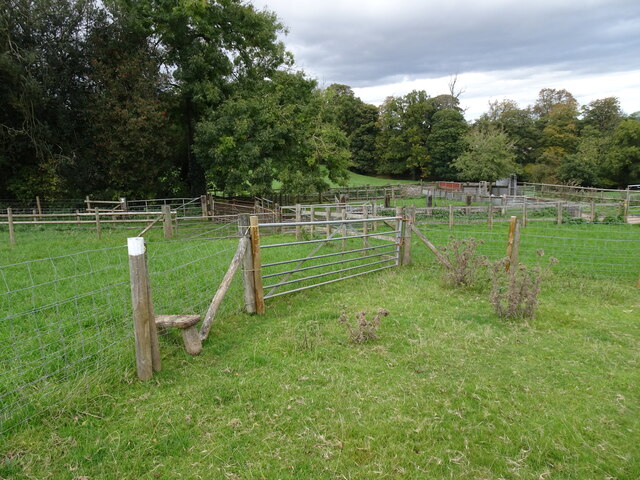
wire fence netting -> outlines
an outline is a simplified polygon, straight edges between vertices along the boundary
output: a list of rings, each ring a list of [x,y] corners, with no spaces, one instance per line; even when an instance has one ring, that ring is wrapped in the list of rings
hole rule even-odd
[[[66,403],[95,395],[99,387],[133,375],[135,360],[127,246],[117,246],[10,264],[0,265],[0,369],[3,373],[0,383],[0,433]],[[154,309],[157,314],[204,314],[237,246],[237,238],[224,240],[181,240],[148,243],[147,250]],[[242,289],[236,278],[218,313],[218,318],[240,309],[242,302]],[[179,332],[166,331],[161,351],[164,355],[168,346],[177,350],[182,348]]]

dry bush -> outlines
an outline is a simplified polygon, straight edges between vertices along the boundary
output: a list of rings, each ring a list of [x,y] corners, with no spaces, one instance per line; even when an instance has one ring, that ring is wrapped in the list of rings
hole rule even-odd
[[[446,285],[456,287],[473,285],[479,279],[484,267],[487,263],[486,257],[477,253],[477,247],[483,243],[473,237],[463,240],[459,240],[449,237],[450,241],[448,245],[442,248],[451,265],[451,269],[443,269],[442,279]]]
[[[383,317],[389,316],[389,312],[385,309],[379,308],[371,321],[367,320],[366,315],[366,310],[362,310],[356,314],[355,322],[350,322],[345,311],[342,312],[339,318],[339,322],[343,324],[347,330],[350,343],[360,344],[377,339],[377,330]]]
[[[542,280],[550,270],[550,266],[558,262],[552,256],[546,269],[539,266],[530,268],[522,264],[515,266],[506,271],[509,259],[505,258],[490,265],[489,271],[492,282],[492,289],[490,295],[490,302],[494,308],[495,313],[502,318],[527,320],[535,317]],[[544,256],[544,251],[538,250],[538,256]]]

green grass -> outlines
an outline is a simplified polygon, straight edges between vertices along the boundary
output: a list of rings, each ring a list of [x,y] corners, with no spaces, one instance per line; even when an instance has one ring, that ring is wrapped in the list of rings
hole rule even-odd
[[[249,316],[229,308],[216,323],[200,357],[186,356],[176,335],[162,338],[163,370],[148,383],[135,382],[132,363],[116,376],[92,379],[92,395],[62,401],[41,418],[8,432],[0,440],[0,478],[148,479],[167,478],[367,479],[372,478],[608,478],[631,479],[640,477],[639,455],[640,399],[638,364],[640,357],[640,298],[633,282],[614,278],[597,279],[557,272],[544,284],[538,317],[527,325],[502,321],[492,313],[484,286],[453,291],[440,284],[439,272],[424,247],[414,247],[414,265],[270,300],[265,317]],[[372,311],[381,306],[391,311],[378,330],[379,340],[362,345],[351,345],[338,318],[343,307],[351,317],[361,308]],[[186,277],[176,266],[191,257],[185,242],[156,242],[156,282]],[[196,284],[179,290],[163,287],[156,297],[165,309],[172,301],[187,309]],[[219,278],[203,269],[194,275],[196,283],[206,277]],[[587,229],[574,235],[597,236],[600,232]],[[173,248],[178,258],[171,261]]]
[[[375,186],[394,185],[401,184],[412,184],[419,183],[419,181],[413,180],[402,180],[369,176],[358,174],[353,172],[349,172],[348,186],[364,186],[368,185]],[[336,184],[332,184],[332,187],[339,187]]]

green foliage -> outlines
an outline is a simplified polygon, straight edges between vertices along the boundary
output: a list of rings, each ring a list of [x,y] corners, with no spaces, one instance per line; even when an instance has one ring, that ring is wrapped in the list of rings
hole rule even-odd
[[[640,121],[631,119],[625,119],[618,124],[615,129],[611,141],[611,147],[608,153],[606,161],[607,169],[607,175],[611,183],[619,185],[640,184]]]
[[[483,180],[492,182],[518,172],[519,168],[514,159],[513,146],[510,142],[507,134],[501,131],[491,129],[487,130],[473,129],[464,137],[467,147],[465,152],[452,163],[459,172],[459,178],[466,180]]]
[[[270,192],[274,179],[281,183],[283,191],[290,193],[302,193],[311,190],[321,191],[328,187],[325,178],[340,184],[346,182],[349,158],[348,141],[343,132],[326,119],[328,109],[324,92],[315,89],[315,82],[307,79],[301,74],[275,72],[271,82],[262,82],[249,89],[239,90],[218,108],[209,112],[206,118],[197,126],[194,150],[207,170],[211,182],[217,189],[231,195],[251,194],[256,195]]]

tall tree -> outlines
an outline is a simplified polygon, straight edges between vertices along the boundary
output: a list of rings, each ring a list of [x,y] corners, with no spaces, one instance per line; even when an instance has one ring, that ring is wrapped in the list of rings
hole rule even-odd
[[[624,117],[618,98],[614,97],[606,97],[608,98],[598,99],[593,101],[581,108],[582,114],[582,123],[586,126],[592,127],[603,133],[611,134],[618,124]]]
[[[452,109],[445,109],[436,112],[432,118],[431,132],[427,144],[427,150],[429,157],[428,163],[430,172],[430,177],[436,179],[452,179],[456,177],[457,172],[452,162],[464,152],[465,146],[463,136],[468,129],[467,124],[463,116],[458,110]]]
[[[310,190],[323,190],[328,186],[326,178],[340,184],[346,181],[349,162],[348,140],[342,131],[330,121],[332,111],[327,100],[326,93],[315,89],[315,82],[305,78],[302,74],[292,74],[285,72],[276,72],[271,81],[257,84],[251,89],[240,89],[216,109],[209,112],[205,120],[199,122],[196,133],[195,153],[203,160],[212,186],[229,194],[261,194],[271,191],[273,180],[279,181],[285,191],[299,193]]]
[[[513,151],[513,146],[506,133],[495,129],[480,129],[476,128],[469,131],[465,136],[466,151],[453,162],[454,167],[459,171],[459,178],[465,180],[494,182],[511,174],[518,173],[519,168],[515,161],[515,155]]]
[[[204,193],[206,189],[204,165],[211,163],[206,159],[199,159],[193,147],[198,123],[213,111],[217,109],[240,88],[253,88],[254,84],[269,80],[280,67],[290,65],[292,60],[277,35],[284,30],[274,14],[266,11],[257,11],[252,5],[240,0],[226,0],[218,2],[211,0],[185,2],[178,0],[122,0],[143,24],[147,21],[150,38],[157,38],[162,45],[166,67],[172,74],[181,102],[182,123],[185,127],[185,161],[183,166],[190,184],[192,194]],[[199,149],[199,154],[207,154]]]
[[[606,175],[609,185],[624,186],[631,184],[640,184],[640,121],[632,119],[624,119],[616,126],[611,140],[612,144],[607,156]]]

